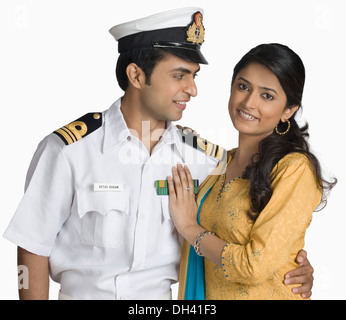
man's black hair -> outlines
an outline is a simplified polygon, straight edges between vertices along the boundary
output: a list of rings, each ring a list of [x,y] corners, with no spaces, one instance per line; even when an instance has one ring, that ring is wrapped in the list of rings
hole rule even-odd
[[[168,53],[162,49],[158,48],[147,48],[143,49],[135,49],[131,50],[121,53],[118,59],[116,69],[116,75],[118,83],[120,87],[123,91],[126,91],[128,87],[128,78],[126,73],[126,69],[129,64],[134,63],[143,70],[145,74],[146,80],[145,84],[150,85],[150,81],[153,70],[157,63],[162,60],[166,57]]]

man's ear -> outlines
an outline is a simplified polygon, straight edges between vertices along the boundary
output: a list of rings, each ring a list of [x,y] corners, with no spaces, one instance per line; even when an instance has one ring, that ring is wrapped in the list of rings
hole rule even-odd
[[[143,71],[139,66],[134,63],[132,63],[128,65],[126,69],[126,73],[128,78],[129,84],[138,89],[140,89],[145,83],[145,75]]]

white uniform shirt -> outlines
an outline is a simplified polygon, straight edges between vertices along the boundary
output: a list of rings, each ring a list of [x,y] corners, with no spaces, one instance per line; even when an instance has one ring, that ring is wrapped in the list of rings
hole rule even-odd
[[[170,290],[171,284],[177,281],[178,277],[181,243],[170,217],[168,196],[157,196],[155,186],[155,180],[165,180],[171,173],[171,167],[179,162],[188,165],[194,179],[199,179],[200,184],[215,167],[219,161],[183,142],[177,128],[170,124],[150,155],[144,146],[127,127],[120,110],[120,98],[102,116],[102,126],[82,139],[69,145],[65,145],[62,139],[54,134],[50,134],[40,143],[31,163],[27,177],[24,196],[4,236],[17,245],[35,254],[49,257],[51,278],[61,284],[61,290],[63,294],[79,299],[155,299],[167,294]],[[98,183],[107,184],[118,191],[94,191]]]

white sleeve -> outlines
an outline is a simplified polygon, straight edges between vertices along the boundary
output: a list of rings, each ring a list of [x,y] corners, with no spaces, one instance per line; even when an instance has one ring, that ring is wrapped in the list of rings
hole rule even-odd
[[[25,193],[14,216],[5,232],[4,237],[19,246],[35,254],[43,256],[49,256],[57,235],[69,215],[73,196],[73,184],[71,171],[69,165],[57,140],[54,135],[48,135],[39,145],[31,162],[26,179],[25,188]]]

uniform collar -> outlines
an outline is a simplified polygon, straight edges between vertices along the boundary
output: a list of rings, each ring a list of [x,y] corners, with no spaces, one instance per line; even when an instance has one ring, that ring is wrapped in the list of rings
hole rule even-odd
[[[105,132],[103,147],[103,152],[106,152],[110,149],[116,146],[121,142],[125,140],[129,137],[131,137],[131,133],[127,126],[124,118],[122,113],[120,109],[121,105],[121,97],[105,112],[105,118],[104,122]],[[178,150],[182,155],[182,141],[181,137],[178,132],[178,128],[170,122],[167,122],[167,127],[163,134],[161,138],[165,144],[176,144]]]
[[[120,109],[121,103],[121,97],[105,112],[105,118],[104,122],[105,132],[103,147],[103,152],[105,152],[109,149],[117,145],[131,135],[130,131],[127,126],[124,118],[122,113]]]

